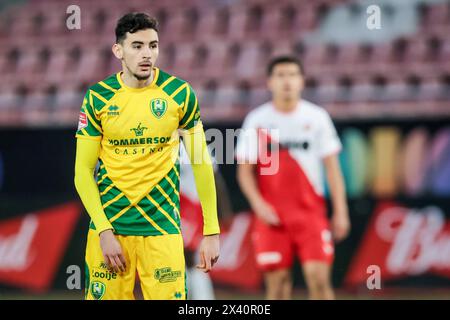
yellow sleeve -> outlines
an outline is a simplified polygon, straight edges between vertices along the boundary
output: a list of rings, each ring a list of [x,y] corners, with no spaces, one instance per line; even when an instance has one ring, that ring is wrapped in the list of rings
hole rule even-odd
[[[82,201],[96,228],[97,233],[113,228],[106,215],[103,210],[100,198],[99,190],[94,178],[94,170],[97,163],[100,149],[101,146],[100,141],[80,137],[77,139],[77,143],[75,167],[75,176],[74,180],[76,189]]]
[[[207,235],[220,234],[220,229],[218,221],[216,192],[212,162],[208,150],[205,136],[201,120],[192,128],[182,132],[183,140],[190,159],[195,181],[197,191],[201,204],[203,215],[203,234]]]

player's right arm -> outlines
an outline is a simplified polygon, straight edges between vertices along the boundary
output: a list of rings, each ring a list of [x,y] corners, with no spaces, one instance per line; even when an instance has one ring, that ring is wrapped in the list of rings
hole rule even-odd
[[[249,115],[244,122],[242,127],[243,131],[239,137],[236,149],[236,156],[238,161],[237,172],[237,180],[240,187],[255,214],[264,222],[270,225],[279,225],[280,221],[274,208],[264,199],[259,190],[257,180],[256,164],[258,155],[258,147],[257,128]]]
[[[258,188],[256,180],[256,169],[254,164],[246,163],[238,164],[237,173],[237,179],[239,184],[242,191],[246,197],[252,209],[259,218],[266,223],[270,225],[279,225],[280,221],[274,209],[261,195]]]
[[[75,176],[74,180],[76,189],[85,207],[93,222],[100,237],[100,242],[105,262],[115,271],[125,271],[126,265],[120,244],[113,234],[113,228],[106,216],[102,207],[98,188],[94,178],[94,170],[97,162],[100,149],[100,141],[96,140],[78,138],[77,143],[75,169]]]
[[[102,207],[98,187],[94,178],[94,172],[98,159],[100,148],[100,141],[87,139],[77,139],[77,143],[75,167],[75,186],[78,193],[99,234],[106,230],[114,230],[106,215]]]
[[[84,99],[80,117],[80,122],[76,136],[77,140],[74,183],[81,200],[92,220],[100,237],[100,243],[105,262],[116,271],[125,270],[125,262],[120,244],[113,234],[113,228],[106,215],[101,204],[100,195],[97,184],[94,178],[94,172],[98,159],[101,147],[101,129],[100,122],[96,116],[92,105],[92,101],[89,91]]]

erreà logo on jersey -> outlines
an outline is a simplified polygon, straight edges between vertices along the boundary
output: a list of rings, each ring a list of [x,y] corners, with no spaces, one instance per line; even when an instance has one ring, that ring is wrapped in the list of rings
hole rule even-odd
[[[165,99],[161,99],[159,98],[157,99],[152,99],[150,102],[150,108],[152,113],[155,117],[159,119],[160,118],[164,115],[167,109],[167,102]]]
[[[108,110],[107,115],[110,116],[118,116],[120,114],[119,111],[119,107],[116,105],[112,105],[108,107]]]

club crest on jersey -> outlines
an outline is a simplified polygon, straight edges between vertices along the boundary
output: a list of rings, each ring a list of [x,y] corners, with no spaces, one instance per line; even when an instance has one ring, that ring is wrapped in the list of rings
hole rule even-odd
[[[91,293],[93,297],[97,300],[101,300],[104,295],[106,290],[106,285],[101,282],[97,281],[93,281],[91,285]]]
[[[78,126],[78,130],[81,130],[87,127],[88,126],[88,122],[86,113],[84,112],[80,112]]]
[[[150,102],[150,108],[152,113],[155,117],[159,119],[160,118],[164,115],[167,109],[167,101],[164,99],[156,98],[158,99],[152,99]]]

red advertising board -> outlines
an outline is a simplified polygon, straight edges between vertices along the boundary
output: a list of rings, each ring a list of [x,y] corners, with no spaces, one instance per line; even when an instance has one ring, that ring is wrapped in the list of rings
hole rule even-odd
[[[351,286],[364,283],[368,277],[368,267],[373,266],[379,267],[382,281],[386,281],[425,274],[432,274],[450,278],[450,221],[445,219],[445,215],[439,207],[433,206],[428,206],[420,209],[407,207],[393,202],[380,203],[371,219],[365,234],[351,264],[345,279],[345,284]]]
[[[251,239],[251,232],[253,224],[253,217],[250,213],[241,212],[234,216],[232,223],[227,227],[223,227],[220,235],[221,243],[221,254],[218,262],[211,271],[211,276],[214,282],[232,286],[242,289],[259,289],[262,283],[262,276],[256,266]]]
[[[51,285],[72,234],[80,213],[80,206],[74,202],[35,212],[28,213],[24,216],[0,222],[0,282],[37,291],[44,291],[49,289]]]

